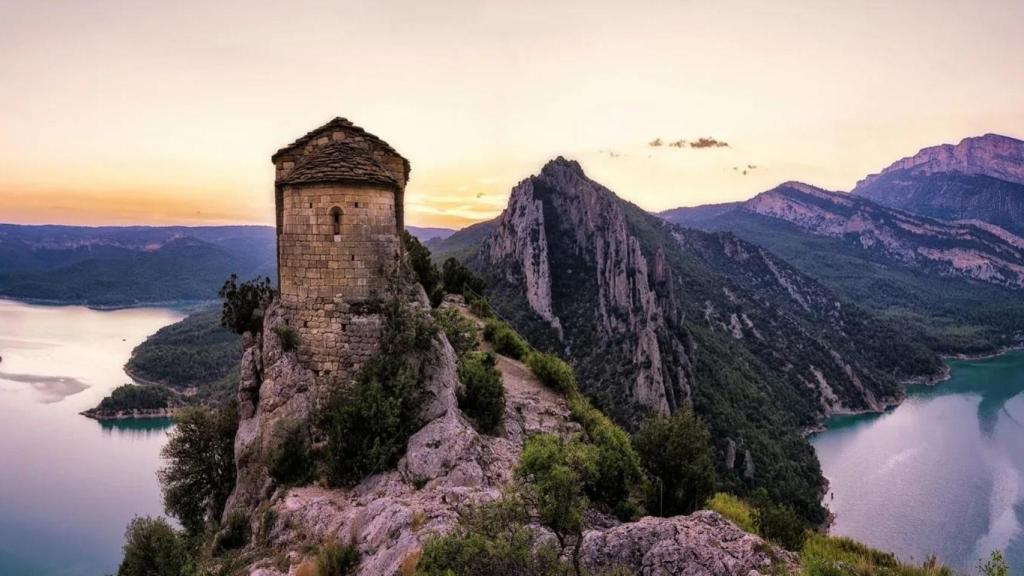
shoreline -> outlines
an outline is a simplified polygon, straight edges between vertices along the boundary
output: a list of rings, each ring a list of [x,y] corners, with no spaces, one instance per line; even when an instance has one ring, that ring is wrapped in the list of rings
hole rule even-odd
[[[997,351],[973,354],[940,355],[944,363],[943,369],[939,374],[932,376],[921,376],[906,378],[897,382],[904,387],[917,386],[934,387],[952,379],[952,367],[948,362],[953,361],[977,361],[994,359],[1013,352],[1024,351],[1024,345],[1002,346]],[[810,438],[829,429],[825,423],[830,417],[843,416],[880,415],[899,407],[908,398],[906,392],[902,397],[886,403],[881,409],[848,410],[833,412],[823,417],[822,421],[814,426],[805,428],[800,431],[805,438]]]
[[[944,363],[944,370],[936,377],[913,377],[899,382],[905,386],[919,386],[934,387],[952,379],[952,368],[949,361],[978,361],[995,359],[1010,353],[1024,350],[1024,345],[1002,346],[998,351],[971,355],[964,354],[954,355],[940,355]],[[864,410],[835,413],[825,417],[817,426],[801,431],[806,439],[827,431],[828,427],[825,423],[830,417],[841,416],[880,415],[898,408],[910,395],[905,393],[901,398],[879,410]],[[821,505],[826,509],[826,519],[817,528],[825,534],[829,534],[837,516],[830,508],[826,499],[829,493],[831,481],[822,473],[823,480]]]
[[[98,311],[113,311],[142,308],[156,308],[199,309],[220,302],[216,299],[196,300],[178,300],[143,302],[116,304],[91,304],[87,301],[81,300],[66,300],[22,297],[0,294],[0,300],[4,300],[31,305],[44,306],[79,306]]]

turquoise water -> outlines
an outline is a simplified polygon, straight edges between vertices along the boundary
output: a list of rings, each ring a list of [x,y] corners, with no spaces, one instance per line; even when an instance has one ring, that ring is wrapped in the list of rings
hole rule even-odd
[[[183,318],[182,312],[165,309],[91,310],[81,307],[34,306],[0,299],[0,519],[0,576],[98,576],[116,571],[125,525],[135,515],[159,515],[163,509],[155,473],[159,466],[159,451],[166,438],[169,420],[102,424],[77,413],[95,405],[113,388],[130,381],[122,369],[133,347],[159,328]]]
[[[961,571],[973,571],[979,558],[996,549],[1006,551],[1013,574],[1024,573],[1024,352],[1014,352],[993,359],[951,362],[952,379],[934,387],[914,387],[905,403],[882,415],[835,417],[828,422],[828,430],[812,439],[831,490],[825,501],[836,517],[831,532],[855,538],[880,549],[892,551],[905,560],[921,561],[930,553]]]

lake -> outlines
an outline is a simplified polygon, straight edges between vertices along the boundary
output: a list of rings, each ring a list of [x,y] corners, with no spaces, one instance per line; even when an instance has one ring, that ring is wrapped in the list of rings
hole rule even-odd
[[[951,362],[952,379],[933,387],[913,387],[905,403],[882,415],[845,416],[829,419],[827,430],[812,439],[831,490],[824,500],[836,517],[831,531],[895,553],[902,559],[920,562],[932,552],[948,565],[962,571],[973,571],[978,559],[994,549],[1005,550],[1012,569],[1024,571],[1024,487],[1024,352],[1013,352],[993,359]]]
[[[160,465],[159,452],[170,424],[169,420],[102,423],[80,416],[78,412],[94,406],[116,386],[130,382],[123,369],[132,349],[153,332],[184,317],[181,311],[153,308],[98,311],[76,306],[39,306],[0,300],[0,472],[0,574],[7,576],[99,576],[117,571],[125,526],[134,515],[155,515],[163,513],[156,471]]]

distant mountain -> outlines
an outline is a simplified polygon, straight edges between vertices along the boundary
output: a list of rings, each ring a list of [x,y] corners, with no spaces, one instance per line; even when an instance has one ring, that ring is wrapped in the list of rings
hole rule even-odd
[[[456,233],[444,243],[476,247],[464,255],[468,264],[489,281],[488,293],[496,310],[539,347],[564,354],[575,365],[582,388],[619,421],[632,426],[649,412],[666,412],[690,405],[708,422],[719,457],[720,474],[740,492],[760,485],[813,519],[820,516],[820,473],[812,450],[800,434],[800,427],[814,427],[826,413],[882,409],[903,395],[894,378],[937,374],[940,361],[921,344],[879,322],[854,305],[839,302],[830,291],[765,250],[727,234],[711,234],[675,227],[627,202],[586,176],[577,163],[559,158],[515,187],[502,217],[484,228]]]
[[[455,231],[454,229],[431,227],[420,227],[407,225],[405,228],[408,232],[422,242],[427,242],[433,240],[442,240],[452,235]]]
[[[456,232],[444,239],[437,239],[426,242],[427,247],[431,250],[434,261],[440,266],[448,257],[455,257],[461,260],[478,249],[481,244],[497,227],[498,219],[494,219],[471,225]]]
[[[1024,141],[993,134],[968,138],[955,145],[948,144],[923,149],[915,155],[898,161],[881,171],[858,182],[852,193],[885,205],[944,220],[979,220],[1002,227],[1019,235],[1024,235]]]
[[[658,213],[659,216],[670,222],[686,227],[695,228],[699,228],[705,223],[713,220],[722,214],[730,211],[739,206],[742,202],[731,202],[729,203],[711,204],[692,207],[686,207],[671,209]]]
[[[109,227],[31,226],[0,224],[0,296],[45,301],[103,306],[120,306],[181,301],[212,300],[228,275],[235,273],[245,279],[260,275],[271,277],[276,275],[275,233],[273,228],[256,226],[190,227]]]
[[[726,230],[765,247],[850,300],[892,318],[925,335],[931,348],[948,353],[990,351],[1024,339],[1024,240],[991,224],[942,221],[889,208],[858,196],[828,191],[791,181],[698,223],[705,230]]]

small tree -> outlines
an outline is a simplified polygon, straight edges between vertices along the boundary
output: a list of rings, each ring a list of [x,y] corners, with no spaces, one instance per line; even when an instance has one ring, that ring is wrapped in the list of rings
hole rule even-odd
[[[459,407],[475,421],[480,430],[486,433],[492,433],[498,428],[504,415],[505,405],[505,395],[500,373],[495,367],[495,358],[492,353],[475,352],[467,354],[461,361],[458,372],[461,386],[458,392]]]
[[[571,539],[574,543],[572,554],[575,573],[580,575],[579,554],[582,543],[583,513],[590,504],[583,490],[587,480],[596,474],[596,459],[593,447],[577,441],[567,442],[558,437],[547,434],[537,434],[526,441],[515,475],[522,481],[522,496],[535,513],[538,521],[553,531],[563,551],[567,548]]]
[[[410,265],[431,301],[432,305],[436,307],[440,302],[443,296],[443,291],[441,285],[441,276],[431,257],[431,252],[415,237],[406,231],[402,231],[402,243],[409,260]]]
[[[668,516],[687,514],[700,508],[707,499],[714,493],[715,475],[707,427],[688,409],[678,411],[670,417],[655,416],[647,420],[632,440],[644,466],[651,478],[651,492],[648,498],[648,510],[653,514]]]
[[[443,262],[442,271],[442,278],[445,292],[453,294],[463,294],[467,292],[479,294],[486,288],[486,283],[480,278],[474,275],[472,271],[455,258],[451,257]]]
[[[991,554],[988,560],[984,562],[979,561],[978,568],[979,572],[984,576],[1009,576],[1009,567],[1002,552],[995,550]]]
[[[189,559],[186,545],[167,521],[162,518],[136,517],[127,526],[123,548],[123,558],[117,573],[118,576],[180,576]]]
[[[238,426],[238,406],[232,402],[216,410],[200,407],[186,409],[176,416],[176,426],[161,454],[168,464],[159,472],[165,508],[169,514],[175,516],[190,535],[195,535],[203,531],[207,524],[215,522],[219,519],[235,482],[234,441]]]
[[[237,284],[238,278],[236,274],[232,274],[217,294],[223,299],[221,325],[238,334],[249,332],[256,332],[261,329],[264,310],[271,300],[273,293],[270,278],[258,277],[249,281]]]

